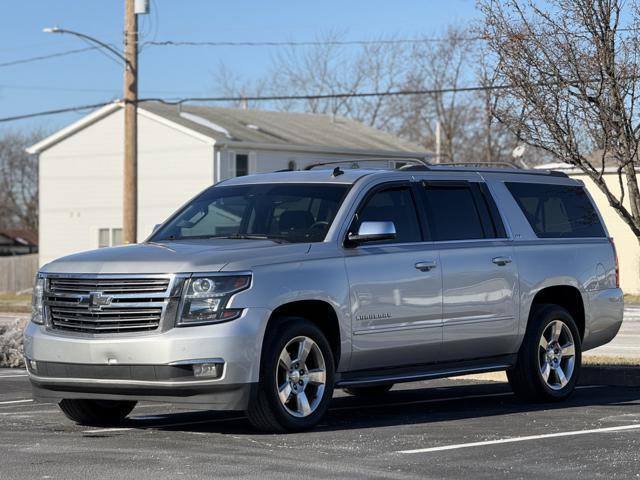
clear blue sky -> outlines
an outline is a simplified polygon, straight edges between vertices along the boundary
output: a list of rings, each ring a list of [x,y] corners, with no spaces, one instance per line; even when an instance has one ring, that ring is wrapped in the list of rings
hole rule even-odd
[[[344,31],[348,40],[372,39],[392,35],[405,38],[421,35],[440,35],[448,25],[468,22],[478,17],[474,0],[324,0],[320,1],[280,0],[153,0],[151,14],[141,18],[140,29],[144,40],[237,41],[310,41],[330,31]],[[42,27],[55,26],[80,31],[120,47],[122,42],[124,0],[5,0],[0,8],[0,63],[86,47],[80,39],[67,35],[43,34]],[[122,96],[122,68],[95,50],[69,56],[0,68],[0,117],[104,101]],[[220,93],[215,84],[214,72],[220,63],[246,77],[261,76],[267,71],[274,48],[204,47],[149,47],[140,54],[140,95],[169,97],[213,95]],[[73,121],[83,114],[74,113],[0,125],[0,130],[8,128],[28,129],[39,126],[51,131]]]

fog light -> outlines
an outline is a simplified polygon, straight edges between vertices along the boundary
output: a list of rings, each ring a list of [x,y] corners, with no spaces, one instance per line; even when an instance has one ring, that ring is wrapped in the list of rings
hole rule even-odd
[[[37,362],[34,360],[28,360],[30,369],[35,373],[37,373]]]
[[[193,373],[195,377],[200,377],[219,378],[222,376],[224,363],[203,363],[199,364],[193,364]]]

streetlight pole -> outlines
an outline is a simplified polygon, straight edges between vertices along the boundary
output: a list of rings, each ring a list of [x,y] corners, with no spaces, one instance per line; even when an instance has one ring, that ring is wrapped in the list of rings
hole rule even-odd
[[[124,108],[124,158],[123,181],[123,243],[137,243],[138,184],[137,159],[138,150],[137,133],[138,72],[138,29],[137,14],[148,14],[148,0],[125,0],[124,47],[124,52],[119,51],[110,45],[86,34],[56,27],[42,29],[47,33],[54,33],[71,34],[107,50],[124,63],[124,92],[123,96]]]
[[[124,74],[124,127],[125,131],[124,146],[124,172],[123,195],[123,243],[137,243],[137,206],[138,202],[137,187],[137,176],[138,172],[137,159],[138,148],[137,139],[138,63],[138,25],[134,0],[125,0],[125,19],[124,42],[125,69]]]

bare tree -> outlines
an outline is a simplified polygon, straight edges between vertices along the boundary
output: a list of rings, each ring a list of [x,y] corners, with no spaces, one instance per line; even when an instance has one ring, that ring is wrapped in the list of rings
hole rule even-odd
[[[550,0],[545,8],[530,0],[480,0],[480,7],[484,15],[484,34],[491,50],[497,56],[499,67],[497,78],[500,84],[509,86],[494,109],[494,116],[524,142],[545,151],[562,161],[574,165],[590,177],[606,196],[610,204],[640,240],[640,195],[636,174],[638,145],[640,140],[640,119],[637,114],[640,47],[637,36],[637,11],[623,13],[624,0]],[[618,176],[620,194],[614,193],[604,178],[605,169],[612,165]],[[623,18],[631,18],[631,24],[623,25]]]
[[[34,143],[43,135],[39,132],[26,133],[18,132],[7,132],[0,136],[0,228],[25,228],[37,232],[38,228],[38,174],[37,157],[25,153],[25,148]]]
[[[244,81],[222,67],[216,81],[226,95],[237,96],[262,95],[292,95],[381,92],[381,96],[367,97],[347,97],[274,102],[271,106],[281,110],[297,110],[350,117],[371,126],[385,130],[417,143],[432,151],[436,151],[436,129],[440,130],[440,147],[442,161],[511,161],[510,152],[516,144],[515,137],[494,119],[492,111],[498,91],[490,90],[478,93],[455,92],[456,87],[476,84],[480,80],[483,85],[496,81],[488,61],[483,71],[477,67],[481,51],[467,28],[449,28],[443,37],[435,42],[428,38],[418,39],[414,42],[397,42],[394,36],[361,46],[338,44],[344,38],[344,34],[332,33],[321,37],[315,47],[307,48],[291,47],[275,55],[272,60],[271,72],[263,79]],[[433,93],[395,96],[383,94],[401,90],[410,91],[429,91]],[[264,103],[245,103],[244,105],[264,107]]]

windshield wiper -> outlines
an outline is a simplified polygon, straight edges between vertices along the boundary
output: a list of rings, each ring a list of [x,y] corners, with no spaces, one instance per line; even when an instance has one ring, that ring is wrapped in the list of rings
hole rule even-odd
[[[255,234],[232,234],[234,235],[218,236],[212,236],[208,238],[213,239],[229,239],[252,240],[271,240],[278,243],[290,243],[289,240],[282,237],[277,237],[265,235]]]

